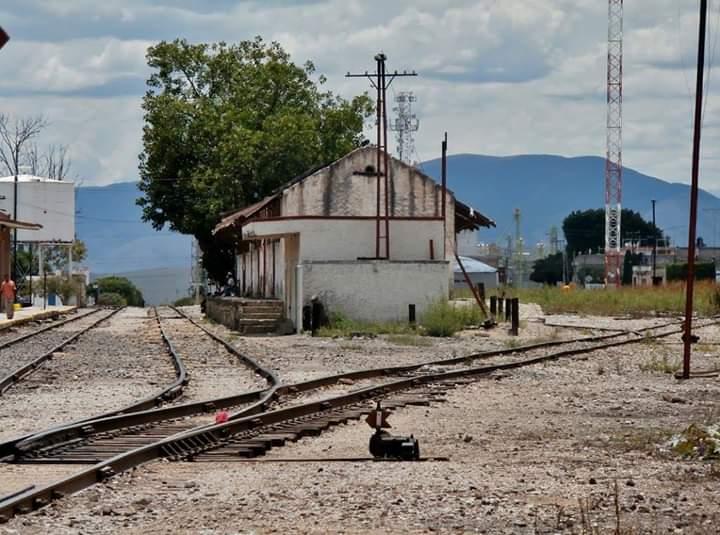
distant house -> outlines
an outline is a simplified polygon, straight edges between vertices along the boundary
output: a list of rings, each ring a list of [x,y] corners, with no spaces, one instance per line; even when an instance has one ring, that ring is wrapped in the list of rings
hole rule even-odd
[[[474,258],[461,256],[459,258],[462,263],[462,268],[456,259],[452,262],[454,277],[454,288],[461,288],[466,287],[467,283],[462,269],[463,267],[473,285],[477,286],[478,284],[482,283],[486,289],[497,288],[499,283],[498,269]]]
[[[282,300],[285,317],[300,326],[303,306],[315,295],[331,313],[337,312],[359,320],[380,321],[406,319],[409,304],[414,304],[419,315],[433,301],[447,298],[454,279],[450,263],[454,256],[456,232],[494,226],[493,221],[456,199],[450,191],[443,194],[442,187],[422,172],[394,158],[389,158],[388,219],[384,219],[385,195],[377,196],[376,147],[369,146],[357,149],[329,165],[309,172],[290,181],[273,194],[223,219],[213,230],[218,239],[232,240],[236,251],[236,277],[241,296]],[[382,217],[377,217],[378,202]],[[390,254],[385,257],[386,245]]]

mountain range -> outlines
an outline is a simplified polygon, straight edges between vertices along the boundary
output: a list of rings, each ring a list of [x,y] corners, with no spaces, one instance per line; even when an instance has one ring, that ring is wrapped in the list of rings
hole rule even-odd
[[[545,241],[552,225],[561,228],[563,218],[574,210],[604,207],[604,158],[586,156],[569,158],[549,155],[527,155],[500,157],[469,154],[448,156],[448,186],[460,200],[472,206],[498,223],[496,229],[482,229],[477,237],[480,242],[504,242],[505,237],[515,233],[514,208],[521,209],[521,234],[527,244]],[[81,187],[77,189],[76,234],[88,247],[87,265],[94,274],[122,274],[135,282],[143,291],[149,304],[171,301],[186,294],[190,281],[191,237],[164,230],[159,232],[141,221],[141,208],[134,203],[140,193],[135,182],[124,182],[102,187]],[[687,241],[689,186],[665,181],[624,167],[623,174],[623,206],[641,213],[647,220],[651,220],[651,199],[656,199],[656,222],[676,245],[685,245]],[[699,197],[698,235],[710,246],[718,243],[720,198],[702,190]],[[440,159],[419,163],[420,169],[440,181]]]
[[[521,233],[527,245],[547,240],[550,229],[554,224],[561,231],[562,220],[573,210],[604,208],[604,186],[605,158],[588,156],[567,158],[549,155],[525,155],[501,157],[469,154],[448,156],[448,188],[453,191],[458,199],[470,205],[495,221],[498,226],[494,229],[482,229],[478,237],[479,241],[504,243],[505,236],[515,234],[514,209],[521,209]],[[623,171],[623,207],[639,212],[648,222],[652,220],[652,199],[656,200],[656,223],[676,245],[687,245],[690,186],[684,184],[668,182],[625,167]],[[698,233],[708,245],[717,245],[719,237],[720,198],[702,189],[699,194]],[[436,159],[420,164],[421,169],[434,178],[440,181],[441,161]]]

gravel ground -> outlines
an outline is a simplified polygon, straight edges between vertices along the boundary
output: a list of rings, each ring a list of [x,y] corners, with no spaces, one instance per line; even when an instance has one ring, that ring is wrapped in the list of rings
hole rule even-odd
[[[0,344],[37,331],[54,323],[59,323],[66,319],[75,317],[75,320],[12,346],[0,350],[0,378],[5,377],[51,349],[75,333],[97,320],[103,312],[92,313],[91,309],[82,309],[70,316],[62,316],[58,319],[45,322],[39,322],[35,325],[27,324],[21,326],[0,331]],[[89,317],[85,318],[89,313]]]
[[[140,399],[151,396],[173,380],[175,373],[160,336],[155,320],[149,317],[146,310],[138,308],[127,308],[81,337],[63,352],[44,364],[39,370],[5,393],[0,404],[0,440],[6,439],[61,423],[72,421],[120,408]],[[77,329],[71,324],[59,329]]]
[[[716,406],[720,396],[719,378],[703,378],[681,383],[665,372],[679,365],[680,339],[676,336],[513,371],[448,392],[447,402],[429,407],[407,407],[391,415],[392,432],[417,435],[424,456],[448,456],[449,462],[405,463],[322,462],[323,458],[367,456],[368,427],[359,421],[272,451],[265,458],[275,462],[191,463],[155,462],[51,505],[47,508],[0,525],[0,534],[13,533],[343,533],[582,533],[582,514],[598,533],[615,532],[617,501],[623,533],[717,533],[720,520],[718,471],[712,464],[680,460],[664,451],[669,437],[692,423],[717,422]],[[504,336],[498,328],[491,338],[467,336],[454,341],[434,341],[431,347],[398,346],[385,339],[331,340],[300,336],[234,339],[237,346],[255,358],[262,349],[262,361],[285,367],[282,376],[297,380],[348,369],[378,365],[379,360],[396,364],[468,352],[502,346]],[[696,369],[719,368],[720,327],[698,329],[702,341],[694,348],[693,365]],[[529,318],[524,341],[548,335],[547,328]],[[609,324],[610,320],[590,318],[565,318],[597,327]],[[651,323],[644,320],[622,321],[623,328],[636,329]],[[570,329],[558,329],[572,338],[581,334]],[[318,459],[313,462],[282,462],[292,459]],[[363,344],[353,350],[339,349],[348,344]]]
[[[231,342],[241,351],[277,373],[283,382],[292,383],[332,374],[373,367],[411,364],[543,341],[558,340],[605,333],[590,331],[579,332],[571,329],[544,326],[541,307],[531,305],[521,305],[521,329],[518,337],[508,337],[506,323],[490,331],[480,330],[465,331],[455,338],[438,338],[414,336],[391,336],[340,338],[313,338],[307,334],[272,337],[241,337],[221,325],[209,322],[204,325]],[[662,323],[656,319],[628,321],[626,328],[635,329]],[[183,307],[184,311],[196,319],[202,319],[199,307]],[[593,319],[586,322],[592,326]],[[608,322],[597,322],[602,325]]]
[[[213,340],[200,329],[180,317],[170,308],[159,308],[159,314],[167,336],[184,362],[190,381],[176,402],[181,403],[204,400],[238,394],[243,392],[268,387],[267,383],[234,355],[227,351],[225,347]],[[163,319],[163,317],[176,319]]]

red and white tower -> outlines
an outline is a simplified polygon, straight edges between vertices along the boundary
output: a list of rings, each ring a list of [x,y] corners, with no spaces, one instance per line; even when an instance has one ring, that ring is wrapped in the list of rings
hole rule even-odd
[[[622,48],[623,32],[623,0],[608,0],[608,45],[607,68],[607,145],[605,173],[605,279],[608,286],[621,284],[620,270],[622,263],[621,250],[622,157],[622,96],[623,52]]]

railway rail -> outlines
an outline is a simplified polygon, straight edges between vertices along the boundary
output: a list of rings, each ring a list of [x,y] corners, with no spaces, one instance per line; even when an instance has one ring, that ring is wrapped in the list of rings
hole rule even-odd
[[[120,309],[115,309],[103,315],[98,319],[81,328],[71,335],[57,343],[52,345],[50,349],[42,352],[40,356],[25,362],[0,379],[0,396],[4,393],[40,368],[43,363],[53,358],[54,354],[59,352],[78,338],[104,321],[116,314]],[[97,309],[88,313],[69,318],[45,327],[0,343],[0,351],[29,340],[36,340],[39,336],[57,328],[98,314],[103,309]]]
[[[161,418],[167,418],[171,411],[183,410],[183,406],[118,416],[123,421],[107,419],[88,422],[89,435],[84,438],[63,436],[64,442],[56,442],[47,449],[47,440],[59,438],[67,429],[33,437],[18,445],[11,461],[16,462],[49,462],[47,458],[55,456],[54,462],[62,462],[63,455],[70,462],[73,448],[85,447],[83,462],[100,461],[68,478],[40,488],[35,488],[0,503],[0,520],[6,520],[15,514],[29,512],[67,494],[80,490],[128,469],[155,459],[188,460],[201,462],[255,457],[272,447],[306,435],[318,434],[329,427],[358,418],[374,409],[369,400],[382,399],[384,407],[395,408],[413,404],[425,405],[443,400],[444,393],[448,390],[501,370],[509,370],[682,333],[675,322],[632,332],[615,333],[566,341],[553,341],[412,365],[362,370],[325,377],[294,384],[276,384],[267,389],[243,394],[248,405],[233,414],[228,422],[182,430],[170,436],[153,436],[153,432],[147,433],[150,443],[142,434]],[[324,399],[268,410],[273,401],[336,384],[343,379],[362,379],[382,376],[389,380]],[[139,440],[128,440],[128,434],[121,435],[126,451],[102,441],[93,451],[93,440],[104,441],[111,438],[111,433],[134,426]],[[531,356],[478,366],[461,366],[474,361],[504,355],[517,357],[531,353]],[[534,351],[558,346],[571,347],[533,356]],[[211,401],[212,408],[224,407],[228,398]],[[457,366],[453,369],[436,370],[433,366]],[[697,328],[713,325],[719,321],[711,321]]]

